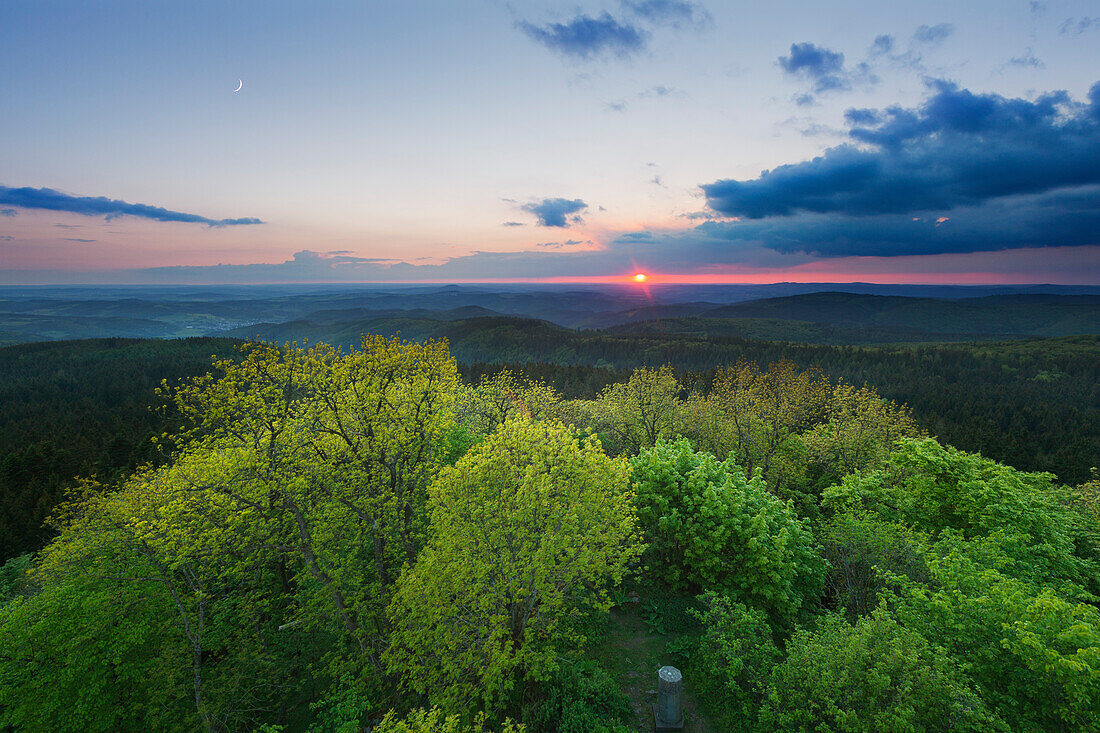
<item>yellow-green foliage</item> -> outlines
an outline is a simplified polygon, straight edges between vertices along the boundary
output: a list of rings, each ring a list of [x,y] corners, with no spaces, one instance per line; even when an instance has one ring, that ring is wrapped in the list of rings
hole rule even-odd
[[[671,366],[665,366],[658,369],[642,368],[635,370],[626,382],[613,384],[605,389],[593,406],[593,420],[597,429],[608,435],[616,452],[634,453],[655,444],[659,438],[675,436],[681,427],[682,389]]]
[[[583,643],[562,621],[580,605],[608,609],[606,587],[619,581],[628,565],[641,551],[625,461],[606,457],[594,436],[579,444],[565,426],[512,418],[436,480],[431,491],[431,540],[415,565],[403,574],[388,613],[394,628],[387,662],[409,687],[457,710],[483,703],[491,709],[500,705],[523,679],[544,679],[556,668],[558,656]]]
[[[884,460],[897,440],[906,437],[921,437],[923,432],[912,418],[911,411],[906,407],[881,398],[873,387],[856,388],[841,381],[832,391],[827,403],[824,421],[803,435],[809,459],[820,466],[828,478],[835,480],[850,473],[859,472]]]
[[[829,381],[818,369],[803,371],[790,361],[779,361],[762,371],[755,363],[745,363],[719,370],[709,397],[727,424],[725,432],[731,440],[717,453],[729,455],[751,475],[757,469],[761,470],[770,487],[784,486],[789,480],[788,473],[801,467],[791,464],[785,455],[793,437],[809,429],[822,419],[829,395]]]
[[[311,664],[318,675],[333,678],[377,665],[385,637],[384,608],[401,566],[412,562],[424,541],[426,489],[440,467],[441,439],[452,424],[457,371],[444,343],[412,344],[372,337],[346,356],[324,346],[305,349],[246,344],[241,362],[219,362],[221,376],[201,378],[170,393],[192,428],[181,436],[174,461],[164,468],[140,470],[116,490],[90,486],[88,497],[68,510],[61,537],[43,552],[36,577],[42,592],[25,604],[5,608],[0,618],[0,633],[21,650],[25,671],[0,686],[3,699],[33,700],[37,690],[64,687],[59,671],[107,664],[111,656],[96,648],[100,638],[119,650],[136,649],[113,674],[120,679],[144,679],[145,703],[163,708],[162,728],[248,728],[272,701],[280,668]],[[86,729],[114,728],[115,714],[141,720],[140,710],[107,715],[99,712],[111,695],[60,696],[72,700],[69,718]],[[42,705],[19,704],[2,713],[30,731]],[[278,660],[282,644],[312,638],[309,653]]]
[[[553,387],[541,382],[517,377],[507,368],[494,375],[486,376],[476,386],[465,389],[458,409],[459,419],[468,430],[475,435],[488,435],[511,416],[522,415],[536,419],[549,419],[554,416],[561,399]]]

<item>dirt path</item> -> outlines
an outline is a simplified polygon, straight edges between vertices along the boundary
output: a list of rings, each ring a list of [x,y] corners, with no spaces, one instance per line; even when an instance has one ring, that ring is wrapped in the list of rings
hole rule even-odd
[[[638,733],[651,733],[655,732],[652,708],[657,699],[657,669],[674,661],[666,650],[666,646],[673,637],[652,634],[643,619],[639,617],[636,603],[633,608],[626,610],[617,608],[612,611],[609,637],[603,649],[599,650],[599,662],[613,675],[629,698],[634,710]],[[690,681],[685,675],[684,688],[685,733],[719,733],[719,729],[712,723],[694,696]]]

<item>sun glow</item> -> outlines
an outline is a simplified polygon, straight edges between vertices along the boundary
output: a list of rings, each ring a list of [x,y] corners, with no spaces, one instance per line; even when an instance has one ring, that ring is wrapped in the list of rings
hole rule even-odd
[[[633,276],[633,280],[636,282],[643,283],[647,281],[647,275],[643,273],[638,273]]]

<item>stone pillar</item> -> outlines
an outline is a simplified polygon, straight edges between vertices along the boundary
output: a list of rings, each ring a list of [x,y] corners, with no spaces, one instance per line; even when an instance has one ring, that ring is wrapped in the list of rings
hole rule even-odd
[[[656,730],[674,730],[683,728],[684,720],[682,705],[682,676],[679,670],[671,666],[664,666],[658,670],[658,700],[654,708]]]

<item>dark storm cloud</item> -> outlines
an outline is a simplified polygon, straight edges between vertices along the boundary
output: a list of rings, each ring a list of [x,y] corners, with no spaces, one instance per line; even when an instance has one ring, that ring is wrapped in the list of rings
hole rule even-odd
[[[213,227],[260,224],[261,220],[256,218],[214,219],[143,204],[133,204],[104,197],[88,197],[74,196],[47,188],[13,188],[0,186],[0,203],[23,208],[66,212],[94,216],[104,215],[108,220],[123,216],[131,216],[164,222],[200,223]]]
[[[814,213],[800,213],[792,216],[753,220],[703,222],[695,230],[711,237],[738,243],[752,243],[783,253],[803,253],[827,257],[850,256],[892,256],[994,251],[1008,249],[1100,245],[1100,186],[1085,186],[1071,192],[1060,191],[1008,197],[946,211],[928,211],[905,213],[887,213],[856,217]]]
[[[831,148],[812,160],[781,166],[748,181],[722,180],[701,186],[710,208],[722,215],[755,219],[806,212],[860,215],[945,210],[998,198],[1100,183],[1100,82],[1090,90],[1090,104],[1074,103],[1065,92],[1048,93],[1032,101],[971,92],[944,81],[930,82],[931,95],[919,109],[892,107],[882,110],[851,110],[848,114],[850,143]]]
[[[538,25],[522,20],[516,25],[531,39],[564,56],[580,59],[588,59],[608,54],[624,57],[644,49],[648,35],[644,30],[629,23],[617,20],[605,12],[596,17],[579,14],[567,22]]]
[[[566,228],[572,223],[579,223],[579,216],[571,216],[586,209],[588,205],[581,199],[570,200],[561,198],[547,198],[539,202],[527,204],[522,207],[525,211],[535,214],[540,226]]]

